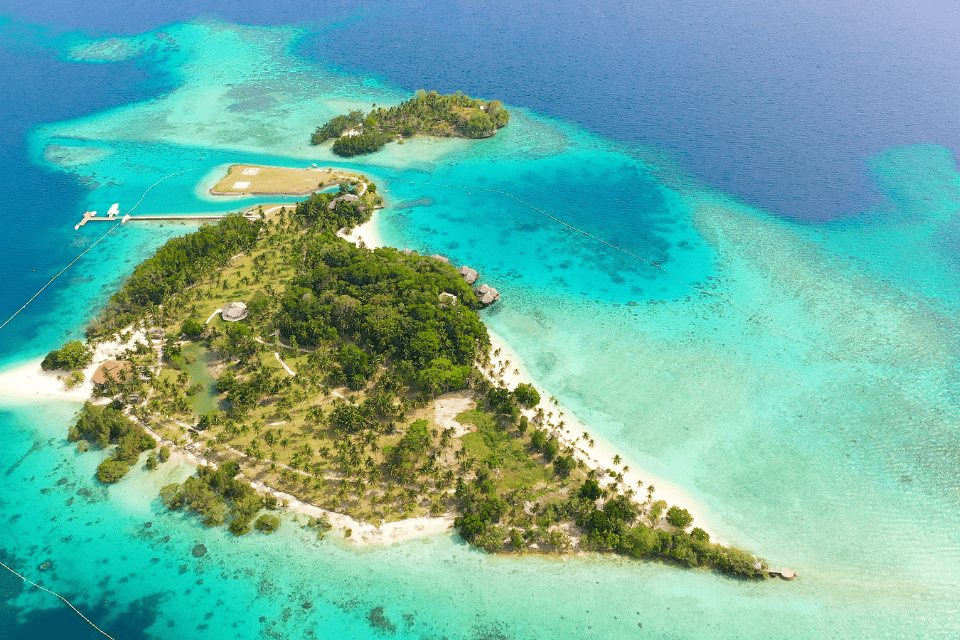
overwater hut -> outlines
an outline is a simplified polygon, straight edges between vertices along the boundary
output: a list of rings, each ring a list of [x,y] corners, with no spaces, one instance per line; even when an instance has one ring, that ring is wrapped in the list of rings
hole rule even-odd
[[[128,362],[114,360],[103,363],[94,373],[91,380],[94,385],[99,388],[108,383],[108,381],[123,382],[135,376],[134,366]]]
[[[462,266],[458,271],[464,279],[468,284],[473,285],[477,280],[480,274],[475,270],[467,266]]]
[[[432,258],[443,262],[447,264],[450,264],[450,260],[447,258],[443,256],[438,254],[435,254],[431,256]]]
[[[248,316],[248,309],[244,302],[234,301],[236,302],[231,302],[224,306],[221,312],[221,318],[227,322],[233,322],[242,320]]]
[[[498,291],[488,285],[484,284],[479,287],[476,292],[480,299],[480,304],[487,305],[491,304],[499,299],[500,295]]]
[[[359,196],[352,194],[345,194],[338,197],[331,201],[328,205],[328,210],[333,210],[338,202],[342,201],[347,202],[355,202],[359,201]]]

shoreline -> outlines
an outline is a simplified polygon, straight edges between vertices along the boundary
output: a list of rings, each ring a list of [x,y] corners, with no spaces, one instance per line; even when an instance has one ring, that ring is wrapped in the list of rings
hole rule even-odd
[[[373,209],[370,220],[353,228],[351,232],[347,233],[343,229],[336,234],[342,238],[355,245],[362,248],[374,249],[384,247],[385,244],[379,230],[379,217],[380,209]]]
[[[131,333],[126,341],[115,340],[98,343],[94,349],[93,358],[90,364],[83,368],[84,381],[73,388],[66,388],[61,376],[70,372],[58,371],[44,371],[41,367],[42,357],[33,358],[14,365],[0,372],[0,404],[6,404],[10,399],[28,400],[37,398],[78,402],[82,403],[88,401],[94,402],[92,377],[101,364],[114,359],[124,351],[139,342],[150,346],[150,342],[143,331],[139,330]]]
[[[731,546],[729,542],[708,525],[709,520],[703,514],[708,511],[687,493],[683,487],[666,479],[647,472],[634,461],[617,449],[615,445],[591,429],[589,424],[562,404],[552,404],[542,385],[531,376],[522,359],[507,341],[488,327],[488,331],[491,341],[491,366],[483,371],[490,373],[496,371],[503,362],[510,361],[509,366],[502,377],[504,384],[511,389],[522,383],[532,384],[541,394],[541,405],[555,412],[562,412],[565,426],[558,439],[563,445],[572,447],[576,458],[583,461],[590,470],[599,466],[619,472],[626,466],[631,470],[624,475],[623,486],[635,488],[636,494],[635,499],[646,495],[646,487],[655,486],[653,500],[665,500],[669,506],[676,506],[687,510],[694,518],[693,526],[699,527],[708,533],[711,541],[726,546]],[[592,448],[582,444],[582,432],[587,432],[594,444]],[[608,474],[599,479],[602,486],[609,486],[613,480]],[[612,461],[615,455],[621,457],[621,464],[615,466]],[[523,410],[524,414],[530,419],[536,410]],[[498,348],[501,353],[497,358],[492,355]],[[643,488],[637,488],[640,480],[644,483]]]
[[[687,509],[694,518],[694,524],[708,533],[712,541],[729,547],[728,542],[707,524],[706,510],[679,485],[645,471],[631,459],[622,455],[614,444],[592,431],[588,424],[562,404],[551,403],[544,387],[535,380],[516,351],[504,338],[487,327],[491,343],[491,364],[480,369],[495,380],[500,378],[507,387],[514,388],[521,383],[531,384],[541,392],[541,406],[547,411],[564,414],[565,429],[552,429],[561,444],[571,447],[577,459],[583,461],[588,469],[604,468],[622,473],[624,467],[630,467],[621,485],[635,489],[635,501],[646,496],[646,487],[655,486],[653,500],[665,500],[669,505]],[[0,395],[4,401],[45,399],[76,402],[95,401],[91,377],[101,364],[112,359],[138,342],[151,345],[144,331],[131,331],[132,327],[126,330],[127,339],[102,342],[96,345],[92,363],[83,369],[84,382],[68,390],[59,376],[66,372],[43,371],[40,366],[42,358],[31,359],[0,372]],[[448,532],[453,526],[453,516],[423,517],[384,523],[379,527],[344,514],[320,508],[251,478],[251,484],[258,492],[265,493],[287,503],[286,510],[314,517],[324,517],[336,529],[351,529],[350,541],[359,544],[388,544]],[[370,220],[347,233],[343,229],[336,235],[358,246],[373,249],[385,246],[379,231],[379,210],[374,208]],[[186,446],[171,444],[184,462],[197,466],[215,464]],[[598,480],[605,486],[613,484],[612,476],[606,474]],[[587,447],[582,435],[585,431],[595,446]],[[510,362],[500,377],[498,371],[506,360]],[[523,411],[529,419],[533,417],[535,409]],[[621,465],[613,465],[614,455],[621,458]],[[287,205],[271,205],[268,213]],[[152,437],[159,440],[159,435],[146,428]],[[500,356],[492,355],[498,349]],[[642,480],[643,489],[637,483]]]

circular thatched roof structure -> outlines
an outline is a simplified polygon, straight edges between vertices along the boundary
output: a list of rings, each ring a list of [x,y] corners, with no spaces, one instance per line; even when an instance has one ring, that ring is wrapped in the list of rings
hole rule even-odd
[[[237,301],[238,302],[231,302],[224,306],[221,312],[221,317],[224,321],[233,322],[241,320],[247,317],[248,313],[248,309],[245,303]]]

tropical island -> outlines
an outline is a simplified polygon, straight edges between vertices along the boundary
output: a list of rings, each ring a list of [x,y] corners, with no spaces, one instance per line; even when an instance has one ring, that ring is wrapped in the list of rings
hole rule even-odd
[[[765,563],[748,553],[713,541],[684,508],[656,498],[654,486],[626,486],[627,467],[614,455],[611,467],[596,464],[587,451],[594,443],[587,432],[571,441],[560,412],[555,413],[531,383],[505,384],[510,361],[501,360],[478,313],[482,306],[475,270],[453,267],[446,259],[383,247],[370,249],[343,239],[343,232],[366,222],[382,201],[374,183],[360,175],[289,207],[231,215],[167,243],[137,267],[87,330],[87,344],[75,340],[45,357],[43,368],[60,370],[65,385],[84,383],[83,367],[97,367],[92,376],[94,401],[86,403],[69,435],[79,449],[111,448],[96,474],[102,483],[118,482],[137,463],[153,470],[171,457],[171,449],[193,456],[199,470],[184,482],[163,487],[160,498],[169,509],[195,512],[206,526],[226,526],[236,535],[277,530],[281,521],[273,511],[291,503],[310,516],[306,524],[324,535],[335,518],[377,529],[413,519],[453,525],[464,541],[490,552],[608,552],[709,569],[740,578],[761,579],[770,575]],[[90,363],[107,343],[118,347],[110,361]],[[353,534],[350,524],[342,527],[348,540]]]
[[[509,113],[498,100],[487,101],[471,98],[459,92],[442,96],[435,91],[418,90],[413,98],[394,107],[382,108],[376,106],[366,115],[359,109],[337,116],[315,130],[311,137],[311,144],[318,145],[334,138],[332,151],[343,158],[375,152],[391,141],[396,140],[402,145],[403,139],[419,135],[428,135],[440,137],[489,138],[509,122]]]

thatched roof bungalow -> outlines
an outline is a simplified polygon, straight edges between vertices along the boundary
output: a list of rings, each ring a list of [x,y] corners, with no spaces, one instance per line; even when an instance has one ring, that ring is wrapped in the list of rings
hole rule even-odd
[[[134,367],[131,363],[124,361],[114,361],[104,362],[94,373],[91,380],[95,386],[100,387],[106,384],[110,381],[117,382],[124,382],[136,376]]]
[[[327,205],[329,210],[333,210],[336,206],[339,201],[351,202],[355,202],[359,201],[359,196],[352,194],[345,194],[338,197],[333,200]]]
[[[247,307],[244,302],[234,301],[236,302],[231,302],[224,306],[221,312],[221,318],[227,322],[233,322],[241,320],[247,317],[249,312]]]
[[[484,284],[479,287],[476,292],[480,300],[480,304],[487,305],[491,304],[499,299],[500,295],[498,291],[488,285]]]
[[[458,271],[467,283],[471,285],[475,283],[479,277],[479,273],[475,270],[467,266],[462,266]]]

